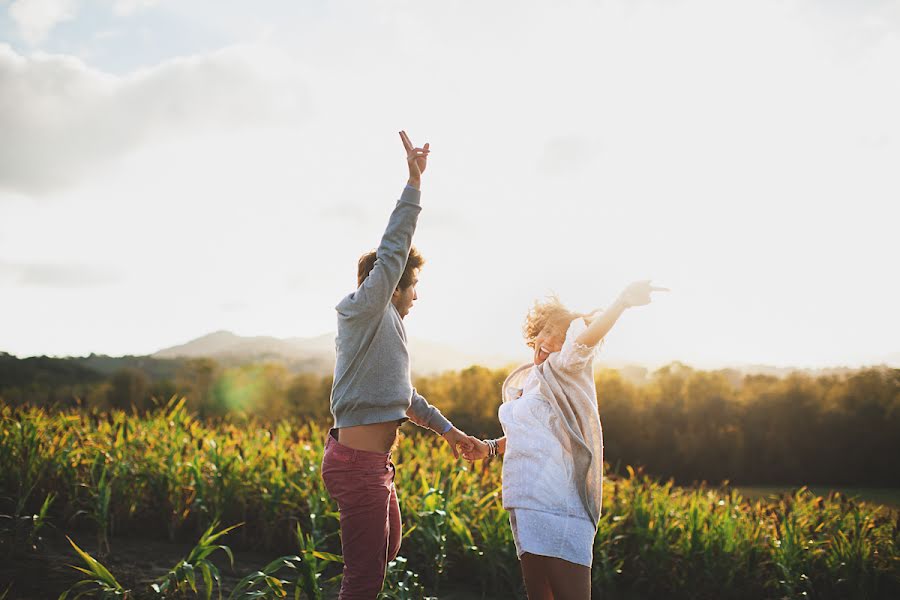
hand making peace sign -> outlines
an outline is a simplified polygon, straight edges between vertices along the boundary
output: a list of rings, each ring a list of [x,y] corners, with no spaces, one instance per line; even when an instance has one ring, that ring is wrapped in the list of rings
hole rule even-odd
[[[427,158],[430,151],[428,142],[423,147],[419,148],[413,145],[405,131],[399,133],[407,154],[407,159],[409,170],[409,184],[414,187],[418,188],[421,180],[421,174],[425,171],[427,164]]]

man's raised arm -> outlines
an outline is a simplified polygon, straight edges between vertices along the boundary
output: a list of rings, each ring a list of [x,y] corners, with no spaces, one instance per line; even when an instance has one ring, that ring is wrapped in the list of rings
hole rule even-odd
[[[406,152],[409,172],[409,181],[391,215],[386,229],[376,253],[376,261],[371,271],[355,292],[349,296],[338,306],[338,310],[344,313],[359,313],[371,311],[379,312],[385,309],[404,272],[420,210],[420,193],[421,177],[426,167],[428,155],[430,151],[428,142],[421,148],[414,147],[405,132],[399,132]]]

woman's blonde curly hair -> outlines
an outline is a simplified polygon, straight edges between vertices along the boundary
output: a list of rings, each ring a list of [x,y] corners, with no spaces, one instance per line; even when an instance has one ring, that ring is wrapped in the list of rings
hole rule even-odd
[[[572,311],[564,306],[557,295],[553,294],[542,300],[537,300],[527,314],[523,329],[523,333],[529,347],[534,347],[535,339],[540,332],[548,325],[560,327],[564,334],[570,323],[577,318],[590,318],[594,313],[585,314]]]

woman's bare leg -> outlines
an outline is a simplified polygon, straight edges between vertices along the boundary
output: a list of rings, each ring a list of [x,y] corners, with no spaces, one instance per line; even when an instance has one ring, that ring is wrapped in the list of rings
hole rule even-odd
[[[545,561],[547,557],[524,553],[520,559],[527,595],[529,600],[555,600],[551,589],[549,575]]]
[[[529,600],[590,600],[591,591],[590,567],[576,564],[559,558],[542,556],[526,553],[521,556],[522,568]]]
[[[562,559],[551,557],[542,557],[547,561],[550,584],[555,600],[591,600],[591,571],[590,567],[570,562]]]

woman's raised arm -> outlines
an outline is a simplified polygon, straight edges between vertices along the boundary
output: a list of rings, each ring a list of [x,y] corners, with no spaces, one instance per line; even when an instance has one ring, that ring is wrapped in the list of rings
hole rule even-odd
[[[620,294],[614,303],[601,314],[593,319],[587,329],[580,334],[575,342],[587,346],[594,346],[606,335],[626,309],[632,307],[646,305],[651,303],[651,292],[669,291],[668,288],[652,286],[649,279],[629,284]]]

